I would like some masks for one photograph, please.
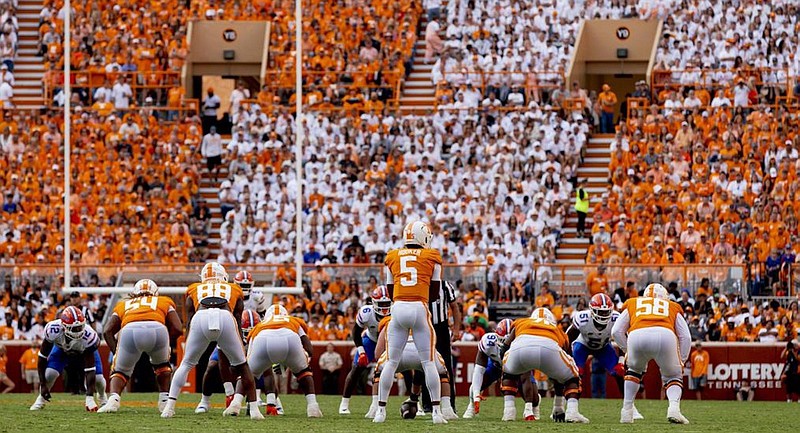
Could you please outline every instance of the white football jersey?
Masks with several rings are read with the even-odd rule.
[[[62,324],[60,319],[56,319],[46,324],[44,332],[44,338],[66,352],[71,353],[81,353],[90,348],[99,345],[100,339],[95,330],[91,326],[85,325],[84,332],[82,338],[78,339],[72,339],[65,334],[65,328]]]
[[[262,319],[264,314],[269,306],[267,297],[266,297],[260,292],[251,292],[249,298],[244,301],[244,310],[253,310],[257,312]]]
[[[376,317],[374,309],[372,305],[365,305],[360,308],[356,318],[356,324],[363,329],[365,329],[367,335],[372,341],[377,342],[379,334],[379,330],[378,328],[380,320]]]
[[[580,333],[576,341],[580,342],[586,346],[591,350],[598,350],[609,344],[611,337],[611,331],[613,326],[619,315],[618,311],[613,311],[609,323],[602,330],[597,328],[591,314],[591,310],[583,310],[576,313],[572,319],[572,324]]]
[[[502,359],[504,350],[500,343],[500,337],[495,333],[485,333],[479,342],[478,348],[480,352],[485,354],[490,359],[494,362],[502,365]]]

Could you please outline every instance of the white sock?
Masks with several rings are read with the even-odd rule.
[[[318,403],[317,402],[315,394],[307,394],[305,397],[308,405],[314,404]]]
[[[515,396],[513,395],[504,395],[504,408],[515,407]]]
[[[210,400],[211,396],[202,395],[201,398],[201,404],[207,405],[210,406]]]
[[[350,398],[347,398],[343,397],[340,404],[340,407],[344,409],[349,408],[349,406]],[[373,397],[375,397],[374,395]]]
[[[261,391],[260,389],[256,389],[256,401],[259,401],[261,398]]]
[[[554,409],[557,409],[562,411],[564,410],[565,402],[565,397],[563,396],[556,396],[554,399]]]
[[[634,401],[637,393],[639,389],[639,384],[635,382],[627,379],[624,383],[624,392],[623,409],[632,409],[634,405]]]
[[[372,397],[372,405],[378,406],[378,395],[376,394],[375,393]]]
[[[166,401],[168,398],[168,393],[166,392],[160,392],[159,395],[159,401]]]
[[[528,411],[533,411],[533,403],[531,402],[526,402],[525,405],[525,410]]]
[[[675,406],[680,407],[680,402],[682,395],[682,387],[677,385],[673,385],[666,389],[666,395],[669,401],[670,406]]]
[[[104,376],[100,374],[99,374],[97,375],[96,376],[96,380],[95,389],[99,396],[102,398],[102,396],[106,395],[106,381]]]
[[[236,405],[241,406],[244,401],[244,395],[240,394],[236,393],[238,394],[235,394],[232,402],[231,405]]]
[[[268,393],[266,397],[266,401],[268,405],[276,405],[276,394],[274,393]]]
[[[570,410],[578,411],[578,406],[579,402],[577,398],[569,398],[567,401],[567,409]]]
[[[223,385],[224,391],[226,396],[234,395],[235,391],[233,385],[231,382],[224,382]]]
[[[250,413],[254,413],[259,411],[259,407],[258,406],[259,402],[258,401],[254,401],[252,402],[248,402],[248,408]]]
[[[448,396],[445,396],[441,397],[441,406],[445,408],[451,408],[451,404],[450,397]]]

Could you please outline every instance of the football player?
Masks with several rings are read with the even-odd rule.
[[[170,297],[158,296],[158,286],[151,279],[142,279],[137,282],[128,298],[117,303],[110,318],[105,327],[104,335],[110,349],[114,355],[110,380],[110,395],[107,403],[100,408],[98,413],[118,412],[120,405],[120,396],[136,365],[143,352],[147,354],[155,372],[160,393],[158,403],[159,413],[167,402],[172,370],[169,360],[171,349],[182,333],[182,325],[174,303]]]
[[[378,286],[371,294],[372,304],[362,306],[357,314],[351,335],[356,347],[356,355],[353,361],[353,365],[345,380],[343,396],[339,409],[339,415],[350,415],[349,401],[356,384],[356,378],[361,376],[371,362],[375,362],[375,349],[379,334],[379,324],[382,319],[390,314],[392,302],[388,290],[385,286]]]
[[[286,309],[281,304],[276,304],[269,307],[262,322],[257,325],[250,333],[249,338],[248,363],[253,373],[259,376],[276,364],[289,368],[297,378],[300,387],[306,396],[307,404],[307,417],[312,418],[319,418],[323,416],[315,395],[313,376],[310,366],[310,360],[313,353],[311,342],[307,334],[308,327],[304,320],[289,315]],[[276,402],[274,398],[274,394],[270,393],[267,397],[268,413],[277,414]],[[241,387],[241,381],[236,387]],[[242,394],[237,393],[237,398]]]
[[[505,342],[513,327],[513,321],[509,319],[503,319],[498,324],[494,333],[485,333],[479,342],[473,373],[472,382],[469,392],[472,403],[468,405],[463,417],[467,419],[472,418],[480,412],[481,392],[488,388],[502,377],[502,358],[508,347]],[[523,396],[525,402],[524,419],[528,421],[539,420],[539,398],[537,386],[532,382],[529,373],[521,376]]]
[[[222,375],[224,370],[228,370],[220,367],[220,353],[218,348],[215,348],[209,358],[209,362],[203,378],[203,382],[201,400],[195,410],[196,414],[207,413],[211,407],[210,399],[212,395],[212,382],[211,377],[215,377],[217,373]],[[261,320],[259,315],[256,311],[249,309],[245,309],[242,314],[241,321],[242,340],[246,343],[249,333]],[[235,391],[233,381],[223,383],[226,399],[226,407],[228,407],[233,399]],[[256,382],[260,382],[257,378]]]
[[[379,392],[379,406],[373,421],[377,423],[386,422],[386,404],[393,380],[408,340],[409,334],[413,333],[413,342],[419,354],[425,377],[425,381],[432,400],[432,419],[435,424],[447,423],[440,406],[441,388],[435,361],[435,337],[428,307],[429,300],[438,296],[442,280],[442,258],[438,251],[430,248],[432,233],[426,224],[420,221],[415,221],[406,225],[403,232],[404,248],[389,251],[385,259],[386,283],[393,300],[391,311],[393,319],[389,323],[387,331],[387,341],[388,359],[381,373]]]
[[[459,418],[450,405],[450,398],[449,375],[441,355],[436,351],[435,356],[435,365],[437,372],[437,378],[442,386],[442,415],[447,421]],[[387,347],[387,330],[392,319],[391,315],[387,316],[379,323],[380,335],[375,350],[375,354],[378,358],[374,374],[374,385],[379,385],[382,378],[382,371],[388,361]],[[402,354],[396,371],[400,372],[410,371],[422,373],[422,358],[413,343],[413,335],[408,335],[408,342]],[[380,386],[373,386],[373,402],[365,418],[372,418],[376,415],[379,407],[378,402],[378,396],[374,394]],[[415,408],[418,402],[421,389],[421,383],[417,384],[415,379],[410,398],[406,403],[412,403]],[[408,417],[404,412],[403,417]]]
[[[216,342],[221,351],[228,359],[234,372],[242,381],[242,390],[246,393],[251,419],[264,419],[258,409],[258,403],[255,399],[255,386],[254,379],[247,364],[240,334],[241,324],[239,323],[244,306],[243,292],[236,283],[228,283],[228,275],[223,266],[215,261],[205,264],[200,275],[202,282],[193,284],[187,289],[186,304],[189,320],[189,327],[184,356],[180,365],[173,376],[169,392],[169,398],[161,414],[162,418],[169,418],[173,416],[178,395],[190,372],[197,364],[200,357],[212,342]],[[237,399],[235,395],[234,401],[224,410],[223,415],[237,415],[240,411],[243,398]]]
[[[597,293],[590,299],[589,309],[580,311],[573,315],[571,325],[566,332],[572,345],[572,355],[582,377],[584,373],[584,367],[590,355],[595,359],[610,373],[615,377],[620,393],[624,393],[624,366],[619,357],[616,350],[611,342],[611,333],[613,325],[619,316],[618,312],[614,310],[614,305],[612,299],[604,293]],[[642,415],[634,408],[634,419],[643,419]]]
[[[101,360],[97,349],[100,343],[100,338],[94,329],[86,324],[86,319],[78,308],[69,305],[62,311],[60,318],[47,323],[44,329],[44,339],[39,353],[38,372],[40,384],[39,394],[30,409],[34,411],[43,409],[45,405],[51,398],[50,389],[69,361],[76,360],[82,360],[84,367],[86,392],[85,409],[93,412],[99,410],[93,394],[97,391],[102,405],[106,403],[105,387],[106,383],[103,377]]]
[[[234,385],[235,379],[229,367],[229,363],[224,354],[220,357],[219,347],[216,347],[209,358],[208,364],[202,380],[202,395],[201,400],[194,412],[199,414],[208,412],[210,408],[210,398],[212,394],[212,390],[221,379],[223,383],[223,387],[226,397],[226,407],[228,407],[233,398],[235,392]],[[234,277],[234,283],[238,285],[242,290],[244,298],[244,308],[246,313],[248,310],[256,312],[260,319],[268,306],[265,297],[259,292],[251,292],[255,282],[252,275],[249,271],[243,270],[238,272]],[[244,313],[242,317],[244,319]]]
[[[568,422],[589,423],[588,419],[579,413],[578,402],[581,390],[581,382],[579,373],[573,359],[568,353],[570,349],[567,336],[559,326],[552,312],[545,308],[536,308],[530,318],[517,319],[514,323],[514,327],[507,339],[509,346],[503,360],[503,377],[502,381],[505,404],[503,420],[512,420],[517,416],[514,401],[519,375],[534,370],[539,370],[564,388],[564,394],[567,399],[564,419]]]
[[[620,423],[634,423],[634,401],[643,374],[650,360],[654,360],[659,367],[669,403],[667,414],[668,422],[687,425],[689,421],[681,414],[680,407],[683,385],[683,367],[688,359],[691,346],[691,336],[680,305],[669,300],[669,293],[662,284],[655,283],[647,285],[642,296],[627,300],[623,305],[623,309],[612,330],[613,339],[627,355],[627,369],[624,386],[625,390]]]

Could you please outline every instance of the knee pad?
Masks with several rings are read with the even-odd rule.
[[[172,373],[172,368],[170,364],[168,363],[163,363],[165,364],[160,364],[153,367],[154,372],[157,376],[163,373],[167,372]]]
[[[628,369],[624,377],[624,380],[634,382],[640,385],[643,374],[641,373],[636,372],[632,370]]]
[[[310,367],[307,367],[307,368],[301,371],[296,374],[298,380],[302,379],[306,377],[311,377],[314,375],[313,374]]]
[[[128,383],[129,377],[123,373],[117,371],[113,371],[110,377],[112,379],[116,378],[122,380],[123,384],[123,387]]]
[[[564,384],[564,389],[565,387],[564,393],[565,397],[573,397],[577,398],[582,391],[580,377],[576,377],[567,380]]]

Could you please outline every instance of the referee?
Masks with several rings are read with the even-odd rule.
[[[453,370],[451,348],[451,338],[448,309],[451,309],[454,321],[453,332],[456,333],[460,330],[462,318],[461,312],[457,303],[457,291],[452,283],[446,281],[440,287],[439,298],[429,304],[431,314],[431,318],[436,338],[436,348],[438,352],[442,357],[450,377],[451,404],[456,413],[455,396],[455,379],[453,375]],[[426,413],[430,413],[432,407],[427,387],[423,387],[423,392],[422,397],[423,409]]]

